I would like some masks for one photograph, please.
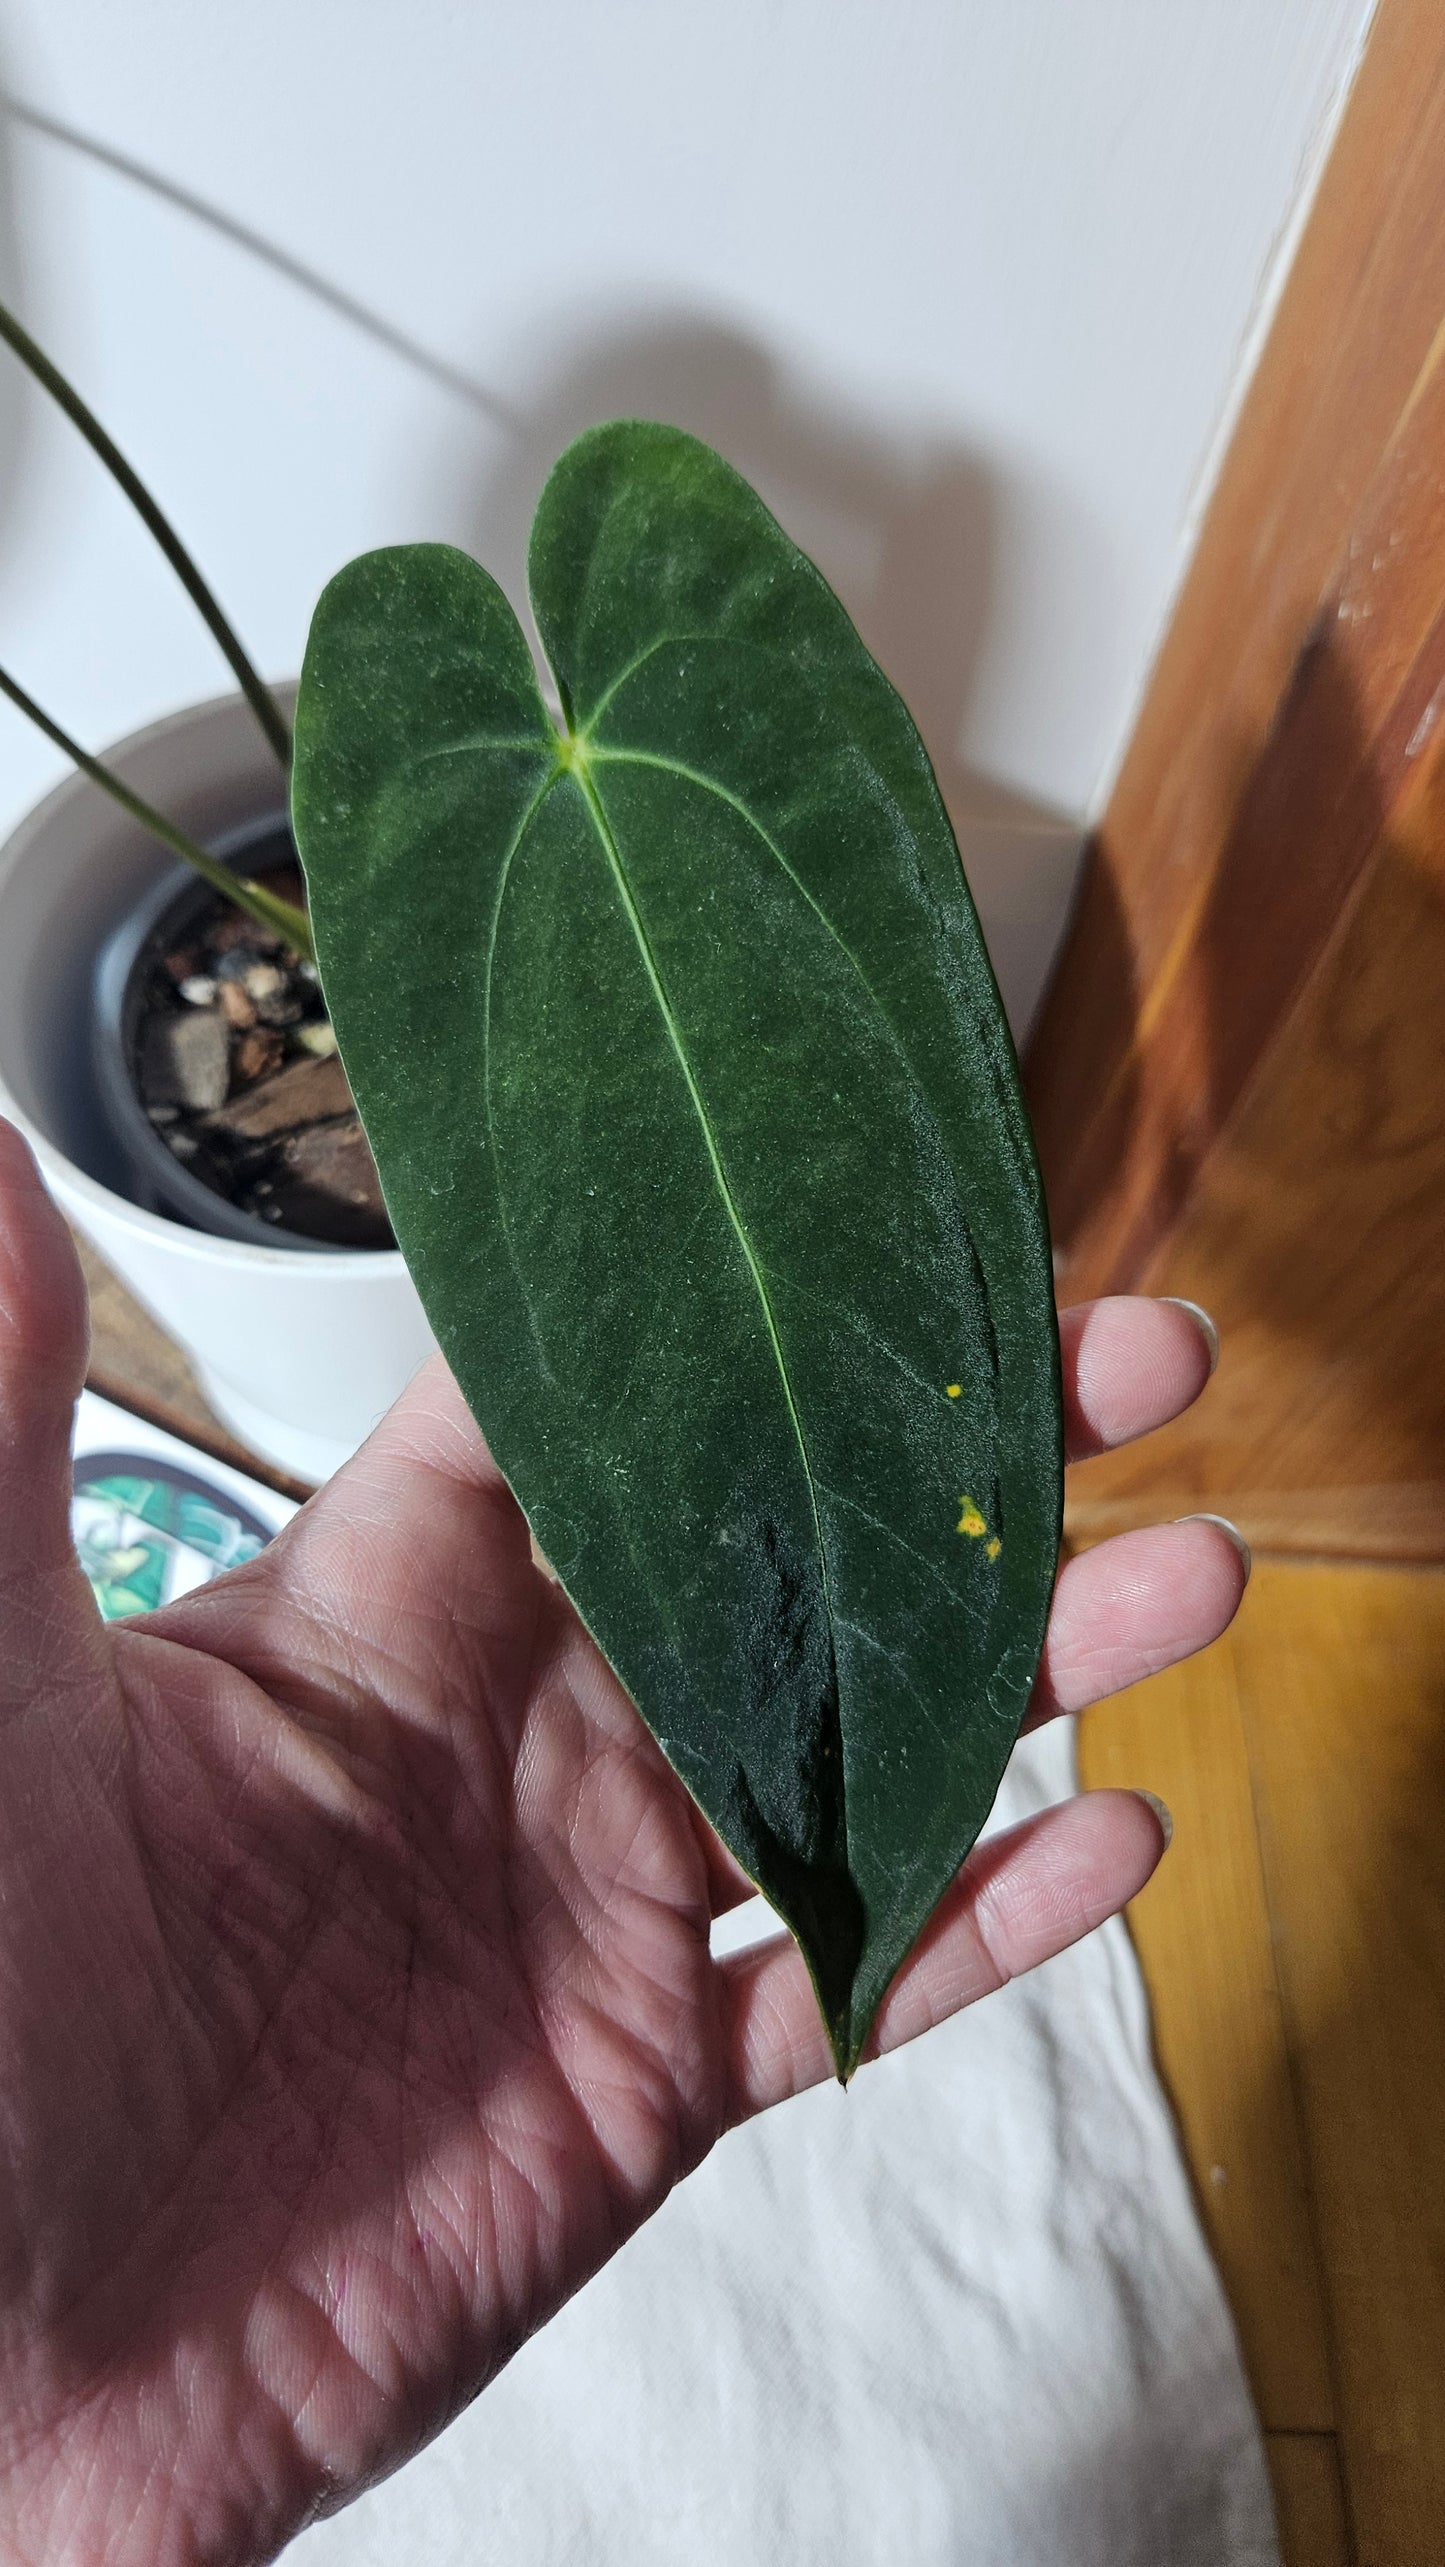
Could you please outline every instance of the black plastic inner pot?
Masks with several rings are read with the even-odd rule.
[[[107,940],[96,961],[92,1026],[93,1065],[104,1114],[129,1174],[131,1198],[142,1208],[211,1235],[263,1248],[321,1254],[371,1253],[272,1224],[233,1203],[189,1172],[153,1125],[141,1101],[136,1071],[150,962],[158,946],[181,946],[218,895],[182,862],[164,875]],[[213,841],[207,851],[236,872],[257,876],[298,866],[287,814],[274,811],[237,827]]]

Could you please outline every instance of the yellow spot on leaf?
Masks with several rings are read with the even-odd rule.
[[[946,1395],[951,1399],[955,1399],[961,1396],[961,1385],[957,1383],[950,1383],[946,1388]]]
[[[1001,1550],[1001,1543],[997,1537],[992,1537],[986,1545],[986,1556],[990,1562],[994,1561],[999,1557]]]
[[[986,1520],[974,1501],[966,1494],[959,1499],[962,1511],[957,1528],[959,1534],[972,1538],[978,1538],[987,1534],[988,1529]]]

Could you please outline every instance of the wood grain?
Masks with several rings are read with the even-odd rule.
[[[1445,931],[1445,9],[1385,0],[1095,852],[1090,882],[1030,1063],[1030,1083],[1068,1299],[1127,1288],[1180,1293],[1212,1309],[1226,1357],[1208,1401],[1188,1422],[1078,1476],[1068,1522],[1073,1541],[1201,1503],[1232,1515],[1253,1541],[1365,1556],[1445,1561]]]
[[[1287,2034],[1301,2101],[1330,2315],[1342,2450],[1360,2555],[1369,2567],[1421,2567],[1445,2553],[1445,1871],[1445,1578],[1402,1571],[1301,1568],[1274,1574],[1270,1646],[1234,1645]]]
[[[1299,833],[1272,853],[1270,821],[1302,786],[1321,814],[1383,719],[1391,682],[1422,642],[1434,610],[1414,599],[1416,546],[1391,539],[1402,497],[1434,533],[1423,558],[1438,567],[1438,495],[1431,499],[1428,440],[1410,405],[1438,364],[1445,243],[1445,15],[1429,0],[1385,0],[1243,411],[1092,858],[1073,931],[1031,1051],[1031,1097],[1058,1235],[1078,1294],[1124,1284],[1154,1183],[1172,1181],[1168,1121],[1139,1123],[1138,1104],[1152,1102],[1151,1077],[1178,1047],[1180,1079],[1195,1107],[1177,1138],[1187,1152],[1216,1127],[1242,1063],[1244,1027],[1216,1087],[1190,1090],[1183,1072],[1214,1022],[1198,1023],[1198,982],[1213,942],[1208,905],[1220,868],[1287,902],[1296,880],[1303,895],[1291,923],[1306,944],[1312,929],[1310,865],[1298,876]],[[1374,655],[1382,617],[1398,628],[1339,745],[1331,745],[1332,707]],[[1343,882],[1360,856],[1358,827],[1332,851],[1333,880]],[[1401,439],[1426,459],[1423,472],[1394,452]],[[1320,791],[1310,770],[1322,747],[1329,772]]]
[[[1265,2439],[1285,2567],[1355,2567],[1355,2552],[1350,2536],[1338,2441],[1334,2436],[1267,2433]]]
[[[1261,1079],[1204,1167],[1166,1242],[1140,1278],[1145,1290],[1186,1295],[1209,1307],[1221,1331],[1223,1360],[1205,1397],[1189,1417],[1144,1444],[1085,1465],[1072,1479],[1069,1533],[1080,1544],[1131,1521],[1202,1505],[1232,1516],[1254,1544],[1433,1561],[1445,1553],[1445,731],[1417,759],[1417,773]]]
[[[1445,1573],[1263,1560],[1233,1630],[1205,1656],[1087,1716],[1081,1730],[1085,1780],[1149,1785],[1169,1800],[1177,1826],[1172,1850],[1129,1916],[1153,2005],[1157,2049],[1268,2432],[1287,2567],[1328,2567],[1346,2557],[1365,2567],[1432,2567],[1445,2552],[1445,1958]]]
[[[1230,2299],[1252,2388],[1266,2427],[1329,2433],[1335,2422],[1322,2289],[1253,1812],[1250,1774],[1233,1659],[1218,1649],[1121,1696],[1086,1718],[1080,1739],[1081,1766],[1088,1785],[1146,1786],[1162,1795],[1175,1818],[1175,1842],[1154,1880],[1130,1909],[1130,1923],[1153,1998],[1156,2055],[1177,2115],[1203,2221]],[[1251,1623],[1261,1609],[1257,1592],[1243,1608]]]
[[[1108,1073],[1084,1128],[1062,1134],[1056,1062],[1062,1049],[1085,1039],[1085,1021],[1062,1024],[1067,985],[1060,979],[1030,1072],[1052,1201],[1071,1289],[1124,1288],[1140,1277],[1326,949],[1355,888],[1415,783],[1415,764],[1445,693],[1445,504],[1437,461],[1445,447],[1445,339],[1435,343],[1312,613],[1289,676],[1255,752],[1242,766],[1216,845],[1201,851],[1191,880],[1177,885],[1171,939],[1149,975],[1114,1010],[1120,1056]],[[1147,901],[1157,919],[1164,884],[1162,858]],[[1117,818],[1104,821],[1099,861],[1106,860]]]

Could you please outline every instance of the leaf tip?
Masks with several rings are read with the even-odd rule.
[[[837,2084],[846,2090],[860,2065],[862,2054],[871,2026],[871,2020],[857,2031],[851,2009],[843,2015],[825,2017],[825,2026]]]

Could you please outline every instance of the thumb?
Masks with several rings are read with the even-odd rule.
[[[84,1378],[88,1341],[85,1285],[69,1232],[44,1187],[30,1147],[14,1127],[0,1118],[0,1608],[6,1625],[0,1655],[34,1675],[39,1634],[54,1618],[68,1590],[79,1604],[83,1585],[71,1540],[71,1444],[73,1408]]]

